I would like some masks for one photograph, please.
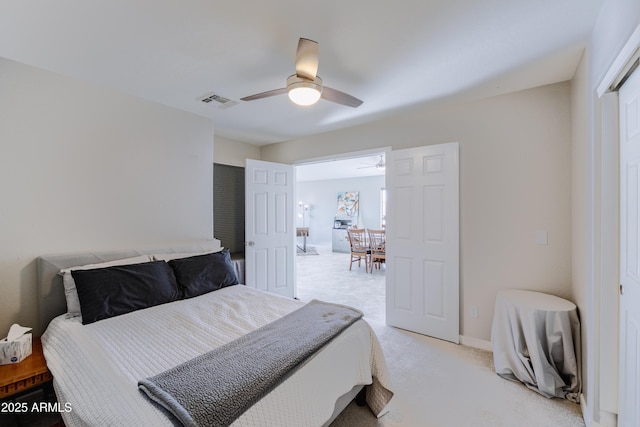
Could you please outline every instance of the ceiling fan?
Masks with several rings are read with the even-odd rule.
[[[367,165],[369,166],[358,167],[357,169],[370,168],[374,167],[377,169],[384,169],[386,165],[385,162],[383,155],[380,155],[380,158],[377,163],[371,164]]]
[[[321,98],[332,102],[351,107],[356,108],[361,105],[363,101],[353,96],[329,87],[323,85],[322,80],[317,74],[318,65],[319,61],[318,56],[319,51],[317,42],[304,38],[300,38],[298,44],[296,55],[295,67],[296,73],[288,77],[286,87],[268,91],[241,98],[242,101],[250,101],[287,93],[292,101],[297,104],[305,106],[314,104]]]

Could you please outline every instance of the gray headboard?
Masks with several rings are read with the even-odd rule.
[[[142,249],[116,251],[72,253],[41,256],[37,259],[39,316],[37,330],[33,332],[38,336],[44,332],[50,321],[55,317],[66,312],[66,300],[61,276],[58,274],[60,269],[127,258],[145,254],[176,253],[194,253],[210,251],[220,249],[220,240],[206,240],[189,245],[166,248]],[[244,283],[244,265],[241,260],[235,263],[240,283]],[[241,267],[242,271],[238,271]]]

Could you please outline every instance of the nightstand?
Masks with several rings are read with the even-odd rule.
[[[33,391],[39,388],[43,388],[51,384],[52,376],[47,367],[43,353],[42,344],[40,338],[33,338],[32,349],[32,354],[21,362],[15,364],[5,365],[0,365],[0,400],[16,397],[28,391]]]

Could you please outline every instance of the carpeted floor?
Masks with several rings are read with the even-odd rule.
[[[517,427],[584,427],[579,405],[562,399],[548,399],[518,383],[505,380],[495,374],[491,352],[455,344],[386,326],[384,319],[384,269],[365,274],[364,266],[358,268],[356,263],[349,272],[349,255],[334,253],[328,248],[317,247],[321,256],[296,258],[298,296],[303,302],[315,298],[351,305],[362,310],[378,336],[385,354],[393,383],[395,395],[390,404],[390,412],[377,420],[366,407],[362,408],[353,403],[333,422],[332,427]]]
[[[330,248],[317,247],[319,256],[304,256],[296,258],[298,298],[307,301],[314,298],[351,305],[362,310],[380,340],[388,365],[395,395],[390,404],[390,412],[377,420],[366,407],[359,407],[353,403],[332,423],[332,427],[584,427],[579,405],[566,400],[545,398],[521,384],[505,380],[497,376],[493,369],[492,353],[451,343],[386,326],[384,314],[385,298],[384,269],[366,273],[364,267],[354,264],[349,272],[349,255],[330,252]],[[0,425],[15,426],[50,426],[60,420],[46,417],[15,417],[6,415],[0,418]]]

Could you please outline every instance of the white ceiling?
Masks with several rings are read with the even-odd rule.
[[[96,2],[81,0],[8,0],[0,3],[0,56],[76,78],[212,118],[217,135],[258,145],[296,138],[360,124],[401,113],[406,108],[483,97],[571,79],[603,0],[406,0],[395,2],[379,0],[321,1],[312,2],[285,0],[221,1],[186,0],[171,2],[144,0],[116,0]],[[285,86],[285,80],[293,71],[296,46],[300,36],[319,41],[320,61],[318,73],[326,85],[361,98],[365,103],[356,110],[323,100],[311,107],[295,107],[285,95],[248,102],[238,101],[241,97]],[[203,104],[200,99],[214,92],[239,103],[223,109],[217,103]]]
[[[352,178],[385,175],[385,168],[376,167],[377,164],[384,163],[385,157],[384,153],[367,155],[350,158],[332,159],[306,164],[296,166],[296,181],[310,181],[334,179]]]

